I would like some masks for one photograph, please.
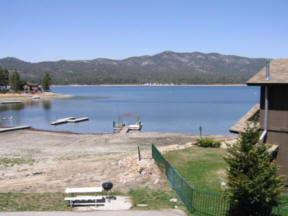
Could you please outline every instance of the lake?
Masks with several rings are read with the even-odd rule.
[[[139,114],[143,125],[142,131],[169,132],[199,134],[199,126],[201,126],[204,134],[229,134],[229,128],[251,108],[254,104],[259,103],[259,87],[235,86],[59,86],[50,88],[55,93],[74,95],[72,98],[56,99],[17,105],[0,105],[0,118],[13,116],[12,120],[0,120],[0,125],[4,126],[31,125],[33,128],[40,129],[60,131],[68,131],[80,133],[111,133],[113,130],[113,120],[117,122],[120,114],[131,112]],[[89,121],[73,124],[64,124],[51,127],[50,123],[58,119],[71,116],[76,117],[89,117]],[[136,119],[122,119],[128,123],[134,123]]]

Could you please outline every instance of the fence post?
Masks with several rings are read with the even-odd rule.
[[[139,161],[141,161],[141,157],[140,148],[138,144],[138,157]]]

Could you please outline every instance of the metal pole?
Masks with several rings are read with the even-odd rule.
[[[265,88],[265,97],[264,110],[265,108],[264,113],[264,130],[261,135],[259,139],[260,141],[264,140],[265,136],[267,136],[268,128],[268,119],[269,111],[268,113],[269,105],[268,89],[268,85],[266,83]],[[266,80],[269,81],[270,79],[270,62],[267,58],[266,63]]]
[[[270,80],[270,60],[268,59],[266,59],[266,79],[267,81]]]
[[[200,125],[199,130],[200,134],[200,138],[202,138],[202,127]]]

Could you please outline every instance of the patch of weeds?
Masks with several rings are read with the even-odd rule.
[[[34,159],[30,158],[25,158],[21,157],[11,158],[1,157],[0,160],[0,165],[4,166],[5,167],[13,167],[14,165],[18,165],[27,164],[32,165],[35,161]]]
[[[92,155],[89,154],[81,154],[77,155],[72,155],[62,156],[56,159],[59,160],[74,160],[79,159],[84,157],[88,157]]]

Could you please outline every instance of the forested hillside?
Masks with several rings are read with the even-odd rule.
[[[228,55],[223,55],[216,53],[211,53],[207,54],[198,52],[186,53],[178,53],[170,51],[166,51],[159,54],[148,56],[133,57],[122,60],[116,60],[99,58],[92,60],[79,60],[71,61],[65,60],[45,62],[33,63],[22,61],[18,59],[9,57],[0,59],[0,65],[10,70],[15,69],[20,73],[23,78],[30,82],[39,83],[45,72],[50,72],[53,84],[133,84],[156,83],[193,84],[232,84],[243,83],[263,67],[265,60],[262,58],[250,58]]]

